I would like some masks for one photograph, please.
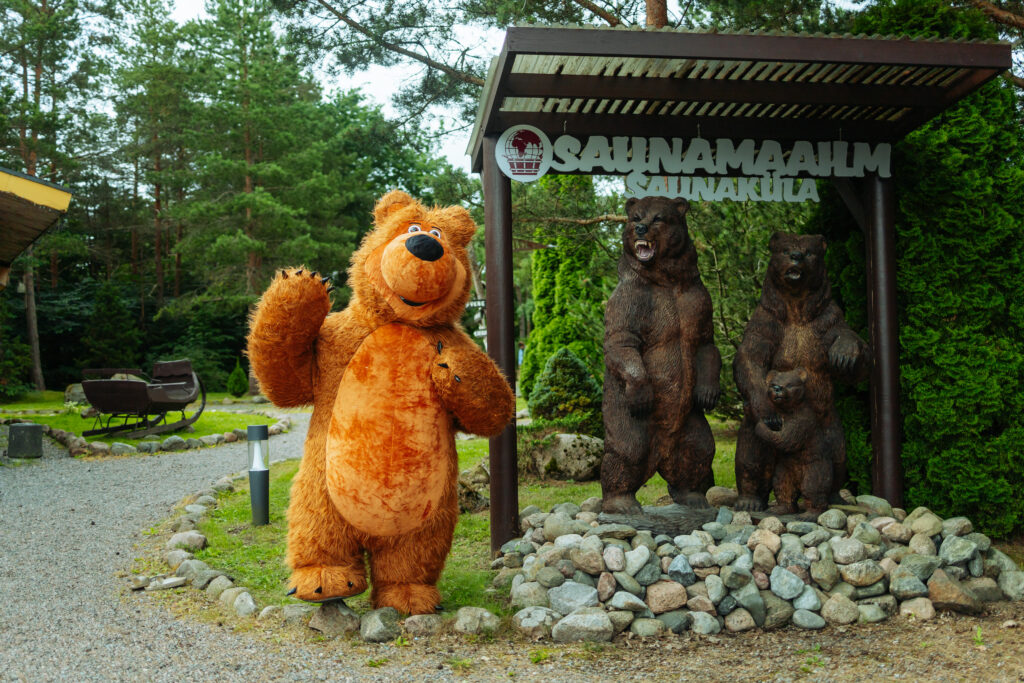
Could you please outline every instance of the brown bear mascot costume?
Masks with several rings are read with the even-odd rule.
[[[374,210],[375,225],[352,257],[348,275],[353,297],[346,310],[331,315],[327,279],[299,268],[279,273],[263,296],[252,320],[247,350],[262,390],[277,407],[314,405],[300,469],[293,482],[288,518],[288,560],[294,596],[317,603],[358,594],[366,589],[364,553],[369,553],[374,608],[389,606],[406,613],[432,613],[441,601],[436,585],[449,551],[458,514],[456,486],[457,460],[454,440],[456,429],[489,436],[499,433],[514,415],[514,395],[496,366],[457,325],[469,296],[470,274],[466,249],[477,227],[462,207],[428,209],[399,190],[382,196]]]

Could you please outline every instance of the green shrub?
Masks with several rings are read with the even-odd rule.
[[[550,356],[533,387],[528,399],[530,414],[534,419],[553,420],[568,418],[578,421],[580,432],[603,438],[603,423],[601,415],[602,390],[584,363],[568,347],[563,347]]]
[[[1024,137],[1014,90],[998,78],[907,137],[894,150],[896,212],[897,296],[900,330],[902,453],[907,508],[925,504],[942,516],[965,515],[989,535],[1003,536],[1024,526],[1024,432],[1024,350],[1019,342],[1024,325],[1024,204]],[[951,7],[942,0],[880,0],[859,17],[857,32],[965,39],[995,39],[994,28],[979,11]],[[833,232],[830,270],[850,317],[865,306],[860,236]],[[847,438],[865,439],[867,410],[844,413]],[[823,205],[818,229],[834,225],[836,203]],[[851,473],[862,478],[867,472],[851,456]]]
[[[227,382],[227,391],[234,397],[239,398],[246,394],[249,388],[248,378],[240,363],[240,360],[236,360],[236,366],[229,376]]]

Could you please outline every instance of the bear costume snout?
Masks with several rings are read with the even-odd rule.
[[[422,233],[417,233],[405,241],[405,245],[409,252],[418,258],[425,261],[432,262],[437,260],[444,255],[444,247],[434,238]]]
[[[386,286],[407,305],[416,307],[438,300],[450,292],[455,281],[458,267],[444,243],[444,238],[419,231],[400,234],[386,246],[381,257],[380,270]]]

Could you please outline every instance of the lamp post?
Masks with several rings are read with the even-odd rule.
[[[252,517],[253,526],[265,525],[269,523],[269,452],[268,447],[269,433],[266,425],[253,425],[247,427],[248,451],[248,463]]]

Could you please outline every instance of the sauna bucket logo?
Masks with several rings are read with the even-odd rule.
[[[505,175],[517,181],[528,182],[538,179],[548,171],[551,161],[551,145],[546,135],[538,129],[528,125],[520,125],[508,129],[499,138],[497,142],[496,154],[498,166]]]

